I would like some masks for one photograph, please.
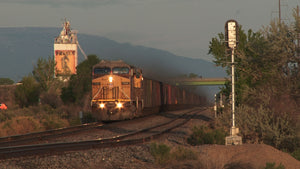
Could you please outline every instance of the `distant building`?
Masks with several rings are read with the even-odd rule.
[[[71,30],[70,26],[70,22],[65,20],[63,24],[63,29],[58,37],[55,38],[54,47],[54,58],[56,65],[55,72],[55,76],[62,80],[68,80],[69,78],[72,74],[76,74],[76,68],[78,60],[78,56],[77,43],[78,43],[77,38],[77,31],[75,31]]]

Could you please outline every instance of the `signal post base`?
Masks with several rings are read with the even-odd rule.
[[[230,131],[230,133],[231,135],[226,137],[225,140],[225,145],[242,145],[242,137],[237,135],[239,132],[239,128],[233,127],[232,127]]]

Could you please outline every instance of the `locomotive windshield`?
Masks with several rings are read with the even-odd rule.
[[[98,75],[109,74],[111,72],[111,68],[106,67],[104,68],[95,68],[94,70],[94,74],[100,74]]]
[[[129,74],[129,68],[127,67],[114,67],[112,70],[113,74]]]

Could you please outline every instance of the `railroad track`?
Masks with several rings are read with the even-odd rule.
[[[61,136],[66,136],[72,134],[99,127],[104,125],[101,123],[90,123],[88,124],[81,125],[70,127],[57,129],[40,132],[30,133],[22,135],[17,135],[5,137],[0,137],[0,147],[16,146],[17,145],[28,144],[44,140]]]
[[[205,110],[203,109],[196,109],[186,113],[182,115],[178,115],[170,120],[164,123],[132,132],[126,134],[118,135],[112,137],[95,139],[94,140],[82,141],[69,142],[44,144],[30,145],[20,146],[4,147],[0,148],[0,159],[6,159],[8,158],[24,156],[40,154],[42,155],[49,154],[55,154],[64,152],[69,151],[73,151],[90,149],[95,148],[102,148],[122,146],[141,144],[155,139],[172,130],[173,129],[178,127],[184,124],[197,115],[200,112]]]

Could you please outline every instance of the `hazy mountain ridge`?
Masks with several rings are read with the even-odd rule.
[[[92,54],[98,55],[99,59],[114,60],[123,60],[130,64],[143,68],[145,75],[152,78],[161,79],[165,77],[174,76],[181,74],[195,73],[204,77],[220,77],[225,76],[224,71],[220,68],[215,67],[213,63],[199,59],[194,59],[175,55],[169,52],[152,48],[141,46],[135,46],[128,43],[119,43],[104,37],[82,34],[78,34],[78,40],[81,46],[87,55]],[[54,38],[59,35],[61,28],[32,28],[0,28],[0,56],[1,60],[0,65],[0,77],[7,77],[15,80],[21,80],[23,76],[28,75],[32,70],[38,58],[42,57],[45,58],[53,56],[53,48]],[[79,57],[79,63],[85,58],[80,54]]]

